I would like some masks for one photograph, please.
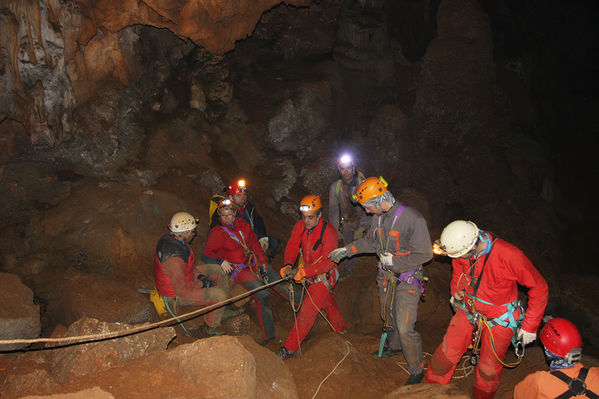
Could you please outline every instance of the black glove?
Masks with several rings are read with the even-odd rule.
[[[217,282],[213,279],[209,277],[202,274],[199,274],[197,278],[200,282],[201,280],[203,284],[203,288],[209,288],[213,287],[217,285]]]

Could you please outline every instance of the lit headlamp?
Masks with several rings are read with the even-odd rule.
[[[344,167],[351,166],[353,165],[353,161],[352,157],[348,154],[345,154],[341,156],[341,157],[338,161],[338,167]]]
[[[245,189],[246,187],[246,181],[244,179],[240,179],[237,183],[238,187],[241,189]]]
[[[447,253],[443,248],[440,243],[440,240],[436,240],[433,244],[433,253],[437,255],[447,255]]]
[[[300,212],[306,212],[310,211],[310,207],[307,205],[301,205],[299,208]]]

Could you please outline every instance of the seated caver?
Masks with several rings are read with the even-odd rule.
[[[217,203],[223,198],[228,198],[235,205],[237,218],[241,218],[247,222],[256,235],[265,256],[268,262],[280,251],[280,241],[278,238],[268,235],[263,219],[254,206],[248,199],[247,190],[247,184],[244,179],[240,179],[230,183],[224,190],[226,195],[218,199]],[[211,216],[210,221],[210,228],[216,226],[220,223],[219,219]],[[207,263],[214,261],[205,256],[205,252],[202,255],[202,260]],[[218,196],[212,197],[216,200]]]
[[[581,362],[582,352],[582,338],[574,324],[564,318],[551,318],[540,331],[540,339],[551,371],[538,371],[527,376],[524,380],[517,384],[514,390],[514,399],[527,399],[532,398],[547,399],[584,398],[599,399],[599,367],[585,368]]]
[[[217,212],[219,216],[219,224],[212,228],[208,235],[204,251],[206,256],[216,260],[220,265],[223,272],[230,275],[232,280],[240,284],[249,291],[253,290],[268,283],[272,283],[281,280],[280,276],[267,265],[265,256],[254,232],[244,219],[236,217],[236,208],[230,199],[226,198],[220,202]],[[256,302],[256,310],[259,323],[263,333],[265,343],[269,341],[275,337],[275,331],[270,304],[269,289],[257,290],[252,295]],[[281,287],[272,286],[284,299],[289,300],[287,290]],[[294,297],[299,301],[299,294]]]
[[[159,239],[156,248],[154,263],[154,278],[157,291],[168,312],[169,317],[180,315],[224,301],[228,298],[227,293],[227,279],[218,265],[208,265],[196,264],[194,254],[190,244],[195,235],[197,223],[194,217],[186,212],[177,212],[173,216],[168,227],[170,231]],[[199,328],[204,320],[207,326],[206,331],[208,335],[221,335],[219,328],[221,321],[240,313],[226,307],[220,307],[206,313],[201,317],[196,317],[180,323],[187,334],[191,330]]]

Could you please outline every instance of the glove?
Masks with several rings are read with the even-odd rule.
[[[258,271],[261,278],[264,283],[268,283],[267,268],[267,266],[265,265],[259,265],[258,267]]]
[[[332,250],[328,256],[333,262],[337,263],[347,256],[347,251],[345,247],[342,247]]]
[[[269,242],[268,237],[263,237],[259,239],[259,242],[263,252],[266,252],[269,246]]]
[[[385,252],[379,255],[379,259],[381,262],[383,266],[387,266],[388,267],[393,266],[393,262],[392,257],[393,259],[393,254],[389,252]]]
[[[293,268],[293,265],[285,265],[279,272],[282,278],[286,279],[291,278],[297,273],[297,269]]]
[[[463,293],[459,292],[456,292],[450,299],[450,304],[455,314],[460,307],[461,309],[461,306],[463,302]]]
[[[294,277],[293,277],[296,282],[300,282],[306,275],[306,274],[303,268],[298,270],[297,271],[297,272]]]
[[[227,260],[223,260],[223,261],[220,266],[221,266],[222,271],[226,274],[230,274],[233,270],[232,266],[231,265]]]
[[[217,282],[213,279],[209,277],[202,274],[199,274],[197,278],[200,282],[201,280],[203,284],[203,288],[209,288],[213,287],[217,285]]]
[[[366,232],[366,229],[363,227],[358,227],[354,232],[353,238],[355,240],[353,241],[363,238]]]
[[[537,336],[536,333],[531,333],[526,331],[522,329],[520,329],[518,333],[518,340],[521,341],[523,346],[525,346],[535,341]]]

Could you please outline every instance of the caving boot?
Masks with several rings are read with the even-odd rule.
[[[404,385],[411,385],[421,383],[424,377],[424,371],[419,372],[421,373],[415,375],[411,375]]]
[[[283,360],[285,360],[294,356],[294,352],[287,349],[287,348],[283,346],[277,353],[277,357],[278,356]]]
[[[399,355],[401,353],[402,353],[401,349],[396,350],[388,348],[389,347],[385,346],[384,345],[382,353],[380,358],[387,358]],[[379,358],[378,353],[380,352],[377,350],[373,352],[372,351],[371,355],[376,358]]]
[[[222,317],[222,322],[226,322],[225,321],[241,314],[244,312],[244,308],[237,308],[237,307],[233,305],[229,305],[224,308],[224,311]]]
[[[206,329],[206,333],[209,337],[216,336],[225,335],[225,333],[218,329],[220,328],[216,327],[213,327],[207,326]]]

